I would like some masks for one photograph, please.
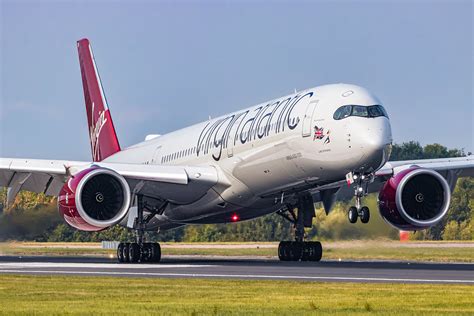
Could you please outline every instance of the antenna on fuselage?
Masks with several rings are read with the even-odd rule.
[[[297,93],[297,89],[295,87],[294,89],[294,93],[296,94]]]

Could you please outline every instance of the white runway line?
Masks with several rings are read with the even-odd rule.
[[[179,264],[163,264],[159,265],[155,264],[126,264],[96,263],[65,263],[43,262],[10,262],[6,263],[0,263],[0,269],[5,268],[21,268],[19,269],[28,268],[81,268],[102,269],[100,268],[109,269],[129,269],[131,268],[136,269],[159,268],[157,269],[166,268],[191,268],[210,267],[214,267],[217,265],[201,265]]]
[[[320,276],[313,276],[277,275],[258,275],[226,274],[210,274],[188,273],[164,273],[142,272],[122,272],[100,271],[56,271],[34,270],[0,270],[0,273],[17,273],[26,274],[30,273],[41,274],[49,274],[88,275],[119,276],[146,276],[165,277],[216,278],[228,278],[251,279],[274,279],[284,280],[288,279],[298,280],[342,281],[348,281],[371,282],[375,281],[384,282],[395,282],[418,283],[451,283],[474,284],[474,280],[439,279],[420,279],[398,278],[357,277],[342,277]]]

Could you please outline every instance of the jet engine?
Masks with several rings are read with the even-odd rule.
[[[438,223],[446,214],[449,207],[451,196],[451,192],[448,183],[440,174],[435,171],[418,167],[413,167],[396,174],[386,182],[379,194],[378,201],[379,210],[382,217],[391,225],[401,230],[409,230],[414,231],[428,228]]]
[[[131,197],[129,185],[123,177],[112,170],[99,167],[91,167],[80,172],[70,177],[61,190],[58,197],[58,210],[68,224],[79,230],[88,231],[100,231],[118,223],[123,219],[129,210]]]

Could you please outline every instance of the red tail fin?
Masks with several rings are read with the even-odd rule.
[[[90,44],[88,39],[82,39],[77,42],[82,79],[88,122],[93,161],[100,161],[121,150],[116,134],[106,99],[103,90],[99,75]]]

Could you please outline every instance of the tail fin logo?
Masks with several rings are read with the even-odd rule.
[[[100,161],[100,157],[99,152],[100,149],[99,144],[99,139],[102,128],[103,128],[107,121],[107,119],[105,116],[105,111],[99,111],[98,114],[97,120],[94,120],[94,113],[95,105],[93,102],[92,104],[91,119],[91,123],[89,131],[90,141],[91,141],[92,153],[93,157],[95,161]]]
[[[88,39],[82,39],[77,42],[80,67],[83,86],[84,97],[88,122],[88,130],[90,141],[93,161],[97,162],[102,161],[108,157],[120,151],[120,147],[109,108],[105,96],[102,86],[98,70],[93,55],[91,46]]]

